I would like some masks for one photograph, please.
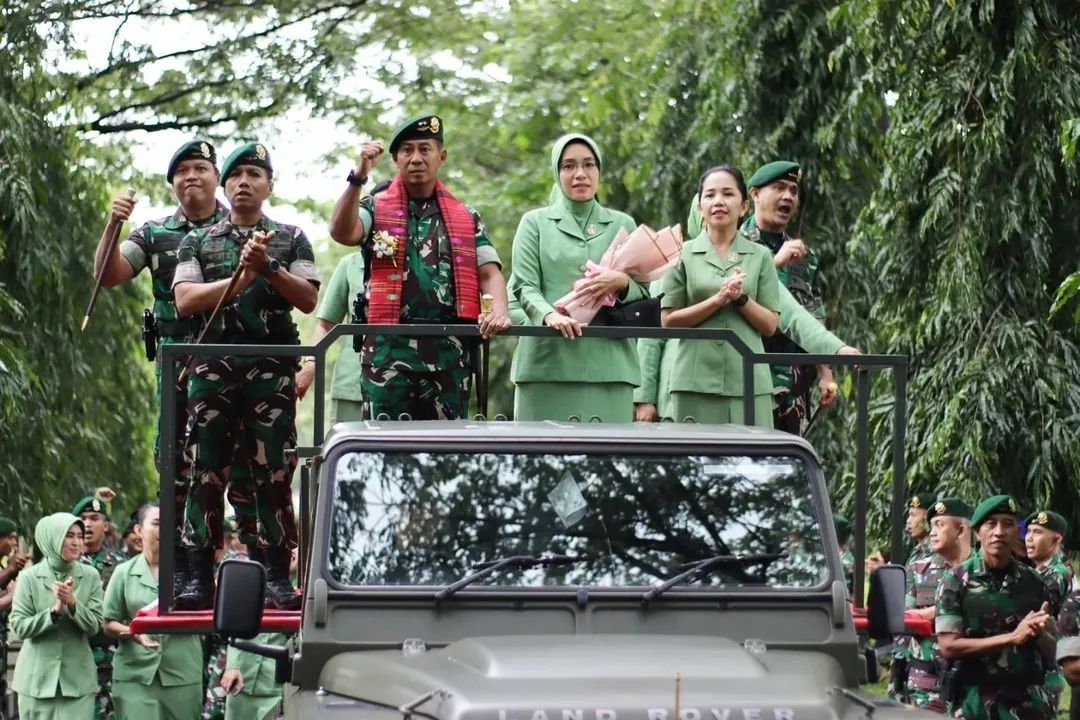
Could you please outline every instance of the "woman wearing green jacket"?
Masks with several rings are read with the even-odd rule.
[[[84,528],[81,519],[69,513],[55,513],[39,520],[33,537],[44,559],[20,573],[9,618],[9,628],[24,641],[15,669],[12,687],[19,695],[20,717],[24,720],[90,720],[94,713],[94,697],[98,690],[97,673],[88,639],[98,632],[101,624],[102,593],[100,576],[93,567],[77,562],[82,550]]]
[[[276,682],[276,660],[230,647],[227,652],[226,669],[221,678],[221,686],[228,694],[226,699],[225,720],[262,720],[269,717],[277,717],[276,710],[282,702],[282,685]],[[262,633],[255,637],[254,642],[270,645],[285,646],[288,637],[282,633]]]
[[[154,638],[144,635],[132,635],[130,625],[136,612],[158,598],[158,587],[160,540],[158,505],[147,503],[138,509],[136,531],[142,536],[143,552],[116,567],[105,595],[103,615],[105,633],[120,640],[113,658],[112,695],[118,720],[186,720],[199,717],[202,707],[202,676],[203,658],[200,640],[196,635],[167,635]]]
[[[702,233],[684,245],[680,263],[663,278],[662,322],[665,327],[729,329],[754,352],[763,352],[762,337],[772,335],[778,327],[779,283],[770,252],[738,231],[739,218],[748,210],[748,194],[741,172],[728,164],[709,169],[699,181],[699,203],[705,221]],[[690,418],[703,423],[744,423],[742,357],[727,341],[677,340],[675,344],[670,384],[672,413],[678,422]],[[768,366],[758,365],[754,372],[755,425],[772,427],[771,378]]]
[[[594,140],[582,134],[568,134],[557,140],[550,154],[555,181],[548,206],[524,214],[512,244],[513,273],[509,285],[512,316],[529,324],[549,326],[559,331],[563,338],[521,338],[513,359],[511,378],[515,384],[514,419],[531,420],[630,422],[633,418],[633,390],[641,379],[634,340],[581,339],[581,324],[555,310],[554,303],[571,290],[574,282],[584,276],[587,262],[599,262],[620,228],[631,230],[637,226],[629,215],[603,207],[596,199],[603,159]],[[622,303],[648,297],[647,288],[621,272],[609,269],[588,281],[582,289],[594,301],[614,293]]]

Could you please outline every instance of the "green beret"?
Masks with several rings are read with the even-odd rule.
[[[1065,518],[1061,515],[1052,511],[1039,511],[1030,515],[1025,519],[1028,526],[1035,524],[1042,526],[1047,529],[1065,536],[1068,530],[1068,524]]]
[[[914,493],[910,498],[908,504],[908,508],[921,509],[929,509],[938,499],[938,494],[935,492]]]
[[[14,520],[5,516],[0,516],[0,536],[5,536],[18,532],[18,527]]]
[[[834,515],[833,518],[834,527],[839,544],[843,545],[849,540],[852,532],[852,524],[848,519],[840,515]]]
[[[801,184],[802,178],[802,172],[798,163],[787,161],[775,161],[764,165],[754,172],[748,183],[748,188],[760,188],[778,180],[789,180]]]
[[[389,151],[392,159],[394,157],[399,146],[403,142],[411,140],[428,139],[433,139],[443,143],[443,123],[437,115],[426,113],[409,117],[393,131],[389,145]]]
[[[176,167],[181,161],[188,159],[202,159],[207,160],[212,164],[216,165],[216,154],[214,146],[208,142],[200,140],[192,140],[180,146],[173,155],[169,163],[166,176],[167,182],[172,183]]]
[[[931,520],[935,517],[942,516],[956,517],[970,520],[973,512],[972,507],[962,500],[957,498],[943,498],[930,505],[927,511],[927,521]]]
[[[71,512],[72,515],[79,516],[84,512],[95,512],[103,515],[108,519],[108,511],[106,503],[99,498],[92,496],[87,496],[76,503]]]
[[[976,507],[971,517],[972,525],[976,529],[989,516],[993,514],[1010,514],[1015,516],[1019,516],[1018,506],[1014,498],[1009,495],[996,495],[985,500]]]
[[[233,151],[224,162],[221,169],[221,184],[224,188],[226,180],[234,168],[240,165],[250,165],[265,168],[272,178],[273,170],[269,153],[262,143],[247,143]]]

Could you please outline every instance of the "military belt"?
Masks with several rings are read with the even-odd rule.
[[[159,336],[174,338],[184,338],[194,333],[195,326],[191,319],[184,319],[171,321],[165,320],[157,320],[157,327]]]

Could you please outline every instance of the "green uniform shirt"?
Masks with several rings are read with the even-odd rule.
[[[400,322],[407,323],[457,322],[450,241],[436,197],[426,199],[409,199],[408,206],[407,242],[403,279]],[[399,370],[422,372],[438,371],[456,363],[465,350],[459,338],[421,338],[372,336],[366,339],[361,357],[363,365]],[[488,263],[501,264],[498,254],[487,235],[485,226],[478,212],[468,207],[473,218],[477,261],[478,267]],[[369,247],[374,225],[375,196],[367,196],[360,200],[359,216],[365,230],[361,245]],[[367,287],[364,294],[370,296]]]
[[[322,297],[315,314],[318,319],[337,324],[351,318],[354,302],[358,293],[363,290],[364,259],[362,253],[356,252],[342,258],[322,293]],[[362,374],[358,355],[352,348],[351,341],[342,344],[338,358],[335,364],[330,392],[332,398],[359,402],[362,398],[360,385]]]
[[[680,263],[664,277],[662,284],[664,296],[661,302],[663,309],[679,309],[689,307],[708,299],[722,288],[724,281],[739,268],[745,273],[744,290],[757,303],[770,310],[779,311],[779,285],[771,254],[761,245],[753,242],[741,232],[736,234],[727,257],[720,257],[705,231],[684,245]],[[675,340],[675,355],[670,390],[742,397],[744,383],[742,357],[727,341]],[[762,336],[731,303],[704,320],[698,327],[712,329],[729,328],[754,352],[763,352]],[[754,395],[766,395],[772,393],[772,382],[768,366],[757,365],[754,372]]]
[[[171,216],[147,222],[134,231],[121,244],[119,249],[137,275],[146,267],[150,268],[154,300],[153,313],[158,322],[169,324],[178,320],[172,288],[174,271],[177,265],[177,250],[184,237],[194,229],[207,227],[216,223],[228,216],[228,209],[218,201],[212,216],[199,222],[190,221],[179,208]],[[161,326],[158,333],[163,337],[186,337],[174,335],[167,326]]]
[[[508,285],[513,313],[525,318],[529,325],[542,325],[545,316],[555,311],[554,303],[571,291],[574,282],[582,278],[588,261],[599,262],[621,227],[631,232],[637,225],[629,215],[597,205],[589,226],[582,230],[563,204],[554,204],[530,211],[522,217],[513,242],[513,273]],[[533,382],[640,383],[640,369],[634,340],[597,339],[591,340],[529,337],[520,339],[512,363],[511,378],[514,383]],[[647,287],[631,279],[622,301],[629,302],[648,297]]]
[[[243,651],[230,646],[227,653],[226,669],[239,669],[243,679],[242,694],[266,697],[280,696],[282,692],[282,685],[275,682],[276,660],[252,653]],[[271,645],[284,646],[287,641],[287,635],[280,633],[263,633],[256,636],[253,642]]]
[[[113,681],[137,681],[145,686],[151,684],[156,675],[164,687],[202,683],[202,647],[198,636],[179,634],[154,635],[161,647],[149,650],[131,638],[121,639],[113,655]],[[137,611],[158,599],[158,584],[144,555],[140,554],[117,567],[104,598],[103,617],[129,625]]]
[[[318,284],[319,278],[311,243],[299,227],[278,223],[263,215],[255,227],[247,230],[236,227],[227,218],[207,228],[194,230],[185,237],[178,249],[178,264],[174,274],[173,287],[182,282],[211,282],[231,278],[239,263],[241,249],[255,231],[274,232],[267,245],[268,256],[275,259],[292,274]],[[266,277],[259,277],[241,293],[224,305],[219,317],[205,339],[209,343],[270,344],[300,344],[297,329],[291,317],[292,306],[270,283]]]
[[[57,573],[44,560],[20,572],[9,618],[11,631],[24,641],[15,667],[12,688],[19,694],[36,698],[79,697],[95,693],[98,689],[97,673],[88,640],[100,631],[102,614],[102,596],[101,579],[94,567],[75,562],[69,571]],[[65,610],[55,617],[50,613],[57,600],[52,591],[52,582],[73,578],[76,601],[74,611]]]
[[[1059,663],[1070,658],[1080,657],[1080,592],[1075,591],[1067,597],[1057,618],[1058,638],[1056,653],[1056,658]]]
[[[994,570],[987,567],[981,554],[977,553],[943,576],[937,590],[935,629],[937,633],[957,633],[968,638],[984,638],[1013,631],[1029,612],[1037,611],[1048,598],[1048,589],[1044,581],[1035,570],[1013,560],[1002,570]],[[978,679],[971,684],[985,685],[1042,684],[1043,667],[1040,655],[1034,643],[1027,643],[1021,646],[1009,646],[994,654],[965,658],[965,672]]]

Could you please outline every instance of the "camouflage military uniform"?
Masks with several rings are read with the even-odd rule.
[[[384,413],[395,419],[405,412],[413,419],[452,419],[467,416],[472,369],[470,354],[460,338],[372,337],[366,338],[361,356],[362,369],[361,390],[364,417],[375,418]],[[437,201],[434,197],[427,200],[409,200],[408,241],[402,287],[401,322],[429,324],[457,322],[450,242]],[[478,265],[499,261],[479,214],[470,208],[474,221]],[[374,196],[361,199],[360,214],[368,231],[364,244],[370,240],[375,208]]]
[[[907,664],[905,687],[905,702],[940,713],[946,713],[946,703],[942,697],[939,679],[945,662],[940,653],[936,636],[918,637],[913,636],[899,641],[897,646],[902,646]],[[941,556],[935,554],[908,565],[909,579],[905,607],[910,610],[935,606],[937,589],[943,576],[949,571],[949,567]]]
[[[165,345],[191,342],[197,329],[193,319],[179,319],[171,286],[177,262],[177,249],[184,237],[192,230],[209,226],[225,218],[229,211],[218,201],[211,217],[196,223],[187,218],[179,207],[172,216],[147,222],[132,233],[120,246],[120,251],[137,275],[146,267],[150,268],[154,300],[153,311],[158,333],[158,351],[155,366],[157,401],[161,409],[161,359],[160,348]],[[183,508],[186,500],[188,466],[182,452],[177,452],[176,475],[176,508]],[[174,408],[177,432],[185,431],[187,416],[187,382],[177,387],[177,400]],[[155,462],[160,461],[160,416],[154,443]],[[176,540],[179,541],[181,523],[177,523]]]
[[[115,640],[106,636],[102,630],[89,640],[98,675],[99,691],[95,698],[95,720],[101,720],[115,717],[111,694],[112,668],[112,659],[116,644]],[[118,565],[126,560],[121,553],[105,544],[96,552],[82,554],[80,561],[95,568],[101,577],[103,590],[106,588],[114,570]]]
[[[1080,658],[1080,592],[1074,591],[1067,597],[1057,618],[1057,638],[1056,659],[1059,664],[1066,659]],[[1072,702],[1080,702],[1080,698],[1076,698]]]
[[[296,444],[294,374],[298,366],[295,358],[278,357],[235,356],[193,358],[189,384],[190,450],[193,461],[193,490],[186,499],[183,540],[192,549],[222,547],[223,494],[226,484],[237,516],[237,530],[240,541],[251,546],[295,547],[297,539],[291,494],[291,477],[297,459],[285,455]],[[230,278],[238,266],[242,247],[255,231],[273,232],[266,253],[295,275],[317,283],[318,275],[310,242],[299,228],[275,222],[263,216],[255,228],[241,229],[225,219],[208,228],[193,231],[180,244],[174,282],[211,282]],[[207,332],[206,342],[250,344],[299,344],[298,332],[290,314],[292,307],[262,276],[223,307],[215,326]],[[230,467],[239,459],[246,462],[249,474],[242,483]]]
[[[1013,560],[1003,571],[987,568],[981,555],[977,553],[943,576],[937,592],[935,628],[938,633],[957,633],[968,638],[984,638],[1013,631],[1029,612],[1038,611],[1047,599],[1048,590],[1038,572]],[[993,655],[965,658],[959,662],[954,698],[948,700],[951,713],[966,720],[1047,720],[1053,717],[1049,696],[1043,685],[1046,668],[1034,641],[1020,646],[1010,646]]]
[[[1055,554],[1043,568],[1038,570],[1050,592],[1049,602],[1051,615],[1057,616],[1061,614],[1066,600],[1070,595],[1073,582],[1073,572],[1064,562],[1060,554]],[[1050,695],[1052,706],[1056,714],[1063,693],[1067,683],[1061,670],[1055,666],[1047,671],[1045,686]],[[1059,638],[1062,633],[1059,627]]]
[[[773,383],[774,427],[793,434],[801,434],[809,413],[810,391],[817,374],[814,366],[793,366],[771,365]],[[824,325],[825,311],[816,255],[810,250],[806,257],[776,270],[779,280],[799,303],[816,319]],[[763,244],[775,255],[790,238],[786,233],[779,234],[763,231],[757,227],[754,219],[750,218],[741,229],[754,241]],[[780,332],[764,340],[765,351],[779,353],[805,352],[796,343]]]

